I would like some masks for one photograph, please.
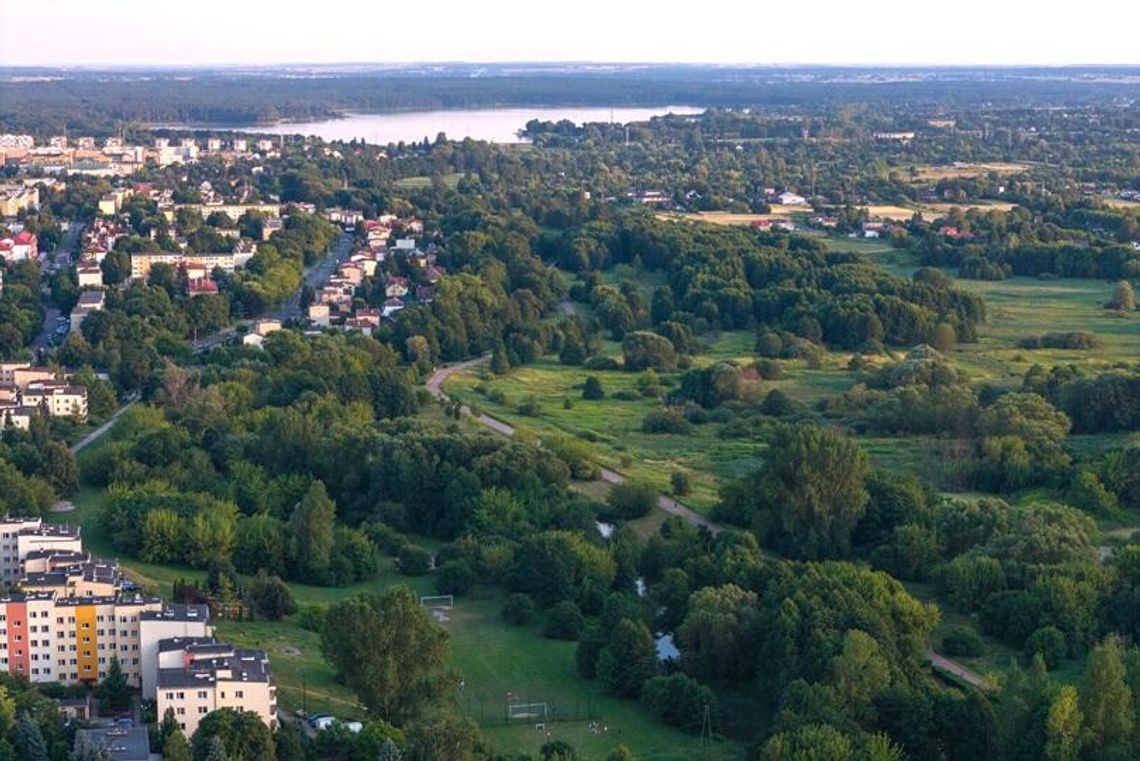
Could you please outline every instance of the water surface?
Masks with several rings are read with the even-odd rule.
[[[557,121],[568,120],[578,124],[597,122],[614,122],[623,124],[648,120],[653,117],[668,114],[688,115],[702,113],[704,109],[688,106],[618,108],[598,107],[546,107],[445,110],[374,114],[349,114],[342,118],[261,126],[251,125],[232,129],[241,132],[280,135],[314,135],[326,141],[361,139],[368,143],[382,145],[401,142],[434,141],[438,133],[443,132],[449,139],[461,140],[467,137],[497,143],[522,143],[517,133],[529,120]]]

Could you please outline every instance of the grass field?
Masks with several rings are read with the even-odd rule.
[[[1003,175],[1014,174],[1026,171],[1030,165],[1017,162],[990,162],[988,163],[966,164],[925,165],[916,167],[915,179],[924,182],[935,182],[945,179],[973,177],[992,172]]]
[[[587,721],[551,722],[546,729],[555,737],[572,742],[581,759],[603,759],[619,742],[628,745],[642,761],[681,761],[704,758],[720,761],[738,757],[739,747],[729,741],[704,747],[698,739],[660,724],[647,715],[637,703],[604,696],[598,684],[579,678],[575,668],[575,643],[542,639],[538,625],[517,628],[502,623],[499,614],[504,594],[496,590],[481,589],[469,597],[460,599],[445,626],[451,634],[451,665],[465,680],[465,690],[455,697],[456,706],[481,725],[488,740],[502,752],[535,754],[548,738],[530,722],[508,725],[504,719],[506,693],[520,696],[511,702],[546,702],[566,714],[592,715],[610,730],[604,734],[590,733]],[[311,713],[328,713],[347,719],[364,718],[365,712],[350,689],[339,683],[320,653],[320,635],[301,628],[292,618],[282,622],[217,621],[216,636],[239,646],[265,649],[270,658],[282,708],[293,711],[304,708]],[[394,584],[407,584],[419,594],[434,594],[433,577],[409,577],[398,574],[386,558],[375,578],[348,587],[330,588],[288,583],[299,605],[329,604],[361,592],[377,591]],[[97,555],[116,557],[111,541],[99,530],[97,519],[103,493],[86,488],[75,496],[76,511],[50,514],[48,520],[82,524],[85,546]],[[184,567],[152,565],[122,558],[125,575],[165,598],[170,596],[171,583],[177,579],[202,580],[205,572]]]
[[[399,179],[395,181],[394,186],[405,189],[420,189],[430,187],[432,180],[431,176],[416,176]],[[450,173],[443,176],[444,185],[450,189],[456,189],[459,179],[463,176],[461,173]]]

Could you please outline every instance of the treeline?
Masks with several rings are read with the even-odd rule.
[[[687,326],[695,335],[713,329],[743,329],[762,325],[836,348],[881,347],[884,343],[910,345],[930,340],[940,324],[948,325],[960,341],[974,340],[977,323],[986,316],[980,298],[952,288],[944,281],[917,279],[908,281],[887,274],[855,255],[829,253],[824,244],[801,237],[771,236],[742,229],[660,222],[650,215],[628,214],[611,221],[568,231],[557,243],[556,252],[560,266],[573,272],[597,271],[617,264],[629,264],[666,275],[667,286],[655,290],[650,304],[628,302],[637,296],[598,284],[575,293],[594,302],[601,322],[618,339],[630,328],[671,323]]]
[[[1036,364],[1026,374],[1023,384],[1026,389],[1042,395],[1071,418],[1075,433],[1099,433],[1140,430],[1140,369],[1122,369],[1092,374],[1075,365],[1055,366],[1048,371]]]

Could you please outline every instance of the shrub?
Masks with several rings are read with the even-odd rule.
[[[466,559],[453,559],[443,564],[436,579],[436,587],[440,594],[462,595],[470,591],[475,585],[477,578],[475,570]]]
[[[760,376],[766,380],[777,380],[783,377],[783,367],[779,362],[773,359],[763,359],[756,362],[755,368]]]
[[[689,475],[682,471],[674,471],[670,478],[672,493],[677,496],[683,496],[689,494],[691,490],[691,479]]]
[[[643,420],[642,429],[644,433],[655,434],[688,434],[692,429],[692,425],[685,417],[681,410],[673,407],[651,411]]]
[[[431,560],[431,554],[424,548],[409,544],[402,547],[397,558],[401,573],[411,576],[418,576],[426,574],[430,570]]]
[[[600,380],[595,376],[588,376],[585,381],[582,393],[582,398],[588,400],[599,400],[605,398],[605,393]]]
[[[1054,626],[1044,626],[1034,631],[1027,639],[1024,646],[1024,655],[1027,661],[1031,661],[1035,655],[1040,654],[1047,669],[1051,671],[1059,666],[1067,654],[1067,645],[1066,638],[1063,632]]]
[[[543,626],[543,635],[548,638],[556,639],[573,640],[577,639],[584,623],[583,616],[577,605],[573,601],[565,600],[555,605],[547,612],[547,616]]]
[[[628,401],[637,401],[642,397],[635,391],[627,389],[623,389],[615,392],[611,395],[613,399]]]
[[[647,483],[628,480],[622,483],[614,485],[607,496],[607,501],[616,517],[627,519],[634,519],[643,517],[651,511],[656,501],[656,490]]]
[[[501,609],[501,616],[504,622],[514,625],[525,625],[531,621],[535,612],[535,604],[528,594],[515,592],[508,596]]]
[[[640,698],[643,706],[664,723],[677,727],[688,733],[698,733],[702,729],[706,705],[712,715],[716,714],[716,698],[711,689],[685,674],[678,673],[668,676],[656,676],[646,681],[642,689]]]
[[[616,359],[606,356],[595,356],[590,358],[583,364],[586,369],[595,371],[616,370],[621,369],[621,366]]]
[[[942,652],[946,655],[953,657],[977,657],[984,654],[984,643],[976,631],[967,626],[956,625],[948,628],[942,639]]]
[[[297,615],[295,621],[300,628],[313,632],[320,633],[323,628],[327,606],[316,604],[304,606]]]
[[[532,394],[526,397],[516,408],[518,414],[526,416],[538,416],[541,412],[541,407],[538,399],[536,395]]]
[[[246,602],[257,615],[266,620],[278,621],[296,611],[296,602],[289,587],[276,575],[268,575],[262,569],[249,585],[246,592]]]

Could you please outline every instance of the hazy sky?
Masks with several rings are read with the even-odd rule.
[[[554,2],[503,0],[427,0],[423,2],[359,0],[328,2],[237,0],[0,0],[0,62],[4,65],[151,65],[453,61],[613,61],[741,63],[876,63],[1007,64],[1140,63],[1140,0],[1091,0],[1063,6],[1052,0],[954,0],[945,3],[905,0],[818,0],[806,2],[763,0],[579,0]]]

